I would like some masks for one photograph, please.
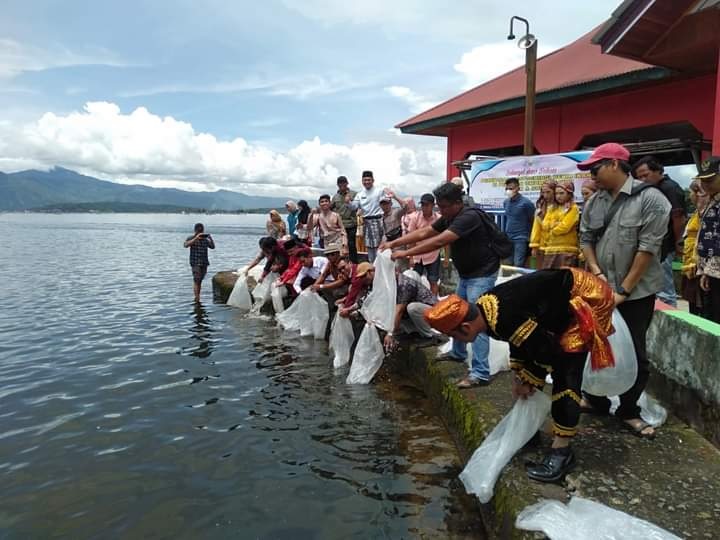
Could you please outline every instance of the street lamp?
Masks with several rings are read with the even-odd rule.
[[[525,50],[526,92],[524,136],[524,155],[532,155],[534,152],[534,144],[533,139],[535,116],[536,78],[537,48],[538,39],[529,31],[529,22],[524,18],[517,16],[513,16],[510,20],[510,28],[508,36],[508,40],[514,40],[516,37],[513,32],[514,23],[516,20],[525,23],[525,35],[520,38],[517,43],[518,47]]]

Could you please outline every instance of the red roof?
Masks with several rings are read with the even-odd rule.
[[[601,25],[574,42],[539,59],[537,64],[536,89],[538,94],[548,91],[621,75],[654,67],[637,61],[602,54],[600,46],[593,44],[591,39]],[[402,128],[485,106],[524,96],[526,83],[525,70],[522,66],[492,80],[482,84],[401,123],[395,127]]]

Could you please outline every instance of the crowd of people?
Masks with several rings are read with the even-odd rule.
[[[597,147],[578,167],[592,177],[582,185],[582,208],[575,202],[574,183],[545,183],[535,204],[521,193],[518,179],[506,181],[505,218],[500,232],[492,218],[474,204],[459,177],[420,197],[418,210],[412,200],[398,198],[391,190],[377,188],[371,170],[362,173],[362,189],[351,191],[347,177],[338,177],[336,195],[321,195],[314,210],[305,201],[287,202],[287,225],[274,210],[267,221],[267,235],[259,241],[260,252],[249,268],[264,262],[260,283],[272,274],[273,303],[278,312],[307,287],[322,295],[339,317],[361,318],[360,309],[373,285],[375,259],[379,251],[390,250],[397,270],[394,326],[383,335],[386,350],[395,349],[401,336],[415,334],[423,343],[436,344],[451,336],[452,348],[437,360],[466,363],[468,342],[473,345],[468,373],[456,383],[460,389],[490,385],[489,337],[510,343],[513,394],[521,399],[544,387],[547,373],[552,373],[553,444],[543,461],[528,468],[528,475],[538,481],[557,481],[575,462],[570,446],[581,412],[607,415],[611,406],[607,396],[594,396],[581,392],[583,361],[590,351],[594,370],[614,365],[609,344],[612,310],[618,310],[627,324],[636,353],[637,379],[621,397],[615,416],[638,437],[653,438],[656,430],[642,419],[637,402],[650,376],[645,340],[657,296],[671,304],[677,303],[671,265],[677,254],[682,254],[682,293],[692,311],[720,323],[720,156],[703,161],[689,189],[693,211],[688,221],[683,190],[669,177],[658,160],[647,156],[631,165],[629,151],[620,144],[608,143]],[[190,248],[195,284],[203,279],[208,249],[215,246],[200,225],[184,244]],[[446,250],[459,277],[455,294],[438,299],[442,250]],[[533,259],[536,271],[495,286],[501,262],[527,267]],[[322,255],[312,254],[313,238],[323,250]],[[367,262],[360,262],[357,251],[367,251]],[[411,267],[418,275],[403,272]]]

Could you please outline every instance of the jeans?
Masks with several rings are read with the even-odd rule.
[[[522,239],[516,240],[514,239],[512,240],[514,248],[513,251],[512,262],[513,266],[518,267],[524,267],[525,261],[527,257],[528,247],[528,239]]]
[[[661,264],[663,271],[664,281],[662,290],[657,295],[660,300],[669,305],[675,307],[677,306],[677,294],[674,282],[672,266],[675,257],[675,253],[674,251],[667,254],[667,256],[663,259]]]
[[[472,344],[473,353],[469,377],[473,379],[488,380],[490,376],[488,356],[489,352],[489,336],[485,333],[480,333],[476,338]],[[473,304],[477,302],[478,298],[484,294],[494,286],[497,277],[497,273],[489,276],[473,278],[460,278],[456,293],[463,299]],[[466,358],[466,344],[457,340],[453,340],[451,354],[457,358]]]

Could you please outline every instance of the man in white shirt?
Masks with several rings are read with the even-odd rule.
[[[328,258],[320,256],[313,257],[310,252],[304,252],[299,256],[302,267],[293,284],[294,289],[298,294],[306,288],[316,283],[316,281],[323,273],[328,263]],[[332,277],[328,276],[327,280],[332,281]]]
[[[371,263],[375,260],[377,253],[377,249],[381,242],[384,234],[382,218],[383,214],[380,204],[380,200],[384,197],[384,190],[374,187],[374,179],[372,171],[367,170],[362,173],[362,182],[364,189],[358,192],[352,200],[348,197],[346,200],[347,205],[354,210],[359,210],[363,217],[364,223],[364,238],[368,255],[368,259]]]

